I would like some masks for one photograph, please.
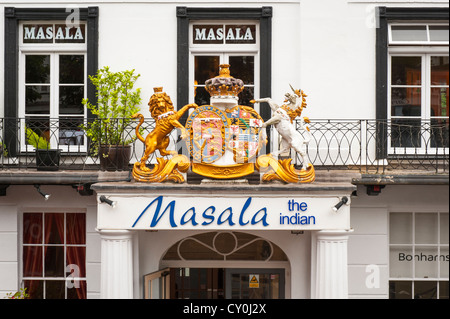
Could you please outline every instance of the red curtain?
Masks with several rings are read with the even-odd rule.
[[[23,219],[24,223],[23,242],[23,277],[32,277],[36,276],[39,277],[43,276],[43,261],[42,246],[26,246],[26,244],[42,244],[42,213],[25,213]],[[27,289],[27,292],[31,297],[40,295],[40,281],[26,281],[25,285]]]
[[[86,223],[85,214],[71,213],[66,214],[66,244],[68,245],[75,244],[80,245],[84,245],[86,242],[85,233],[86,235]],[[85,247],[67,247],[67,265],[75,264],[80,273],[74,273],[75,276],[80,277],[85,277],[86,275],[85,263],[86,249]],[[78,299],[86,299],[86,287],[85,282],[75,282],[76,292]]]
[[[72,247],[67,245],[85,245],[86,223],[85,214],[73,213],[66,214],[66,242],[64,239],[64,213],[46,213],[44,222],[42,219],[43,213],[24,213],[23,252],[23,273],[24,277],[38,277],[47,276],[43,272],[43,265],[59,274],[66,275],[66,266],[74,264],[79,272],[73,274],[77,277],[86,277],[86,271],[85,262],[86,258],[86,247]],[[33,244],[42,245],[42,235],[44,235],[44,244],[66,244],[66,260],[61,262],[62,256],[55,255],[53,260],[47,254],[48,246],[44,246],[44,252],[42,252],[42,246],[27,246],[27,244]],[[30,280],[25,283],[30,297],[35,298],[41,296],[42,292],[42,280]],[[68,296],[81,299],[86,299],[86,281],[78,282],[73,283],[76,293],[75,297],[72,291],[68,292]],[[46,264],[51,261],[55,261],[55,265]],[[63,265],[64,269],[58,269],[59,265]],[[45,234],[41,234],[43,229],[45,229]]]

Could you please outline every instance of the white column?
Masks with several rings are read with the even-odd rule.
[[[316,233],[315,272],[315,288],[312,295],[317,299],[348,299],[348,264],[347,255],[348,231],[320,231]]]
[[[132,247],[133,233],[125,230],[110,231],[100,230],[101,238],[101,288],[100,297],[103,299],[133,299],[133,270]]]

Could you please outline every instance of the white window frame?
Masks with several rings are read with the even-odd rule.
[[[448,23],[391,23],[390,25],[389,23],[388,34],[388,40],[390,45],[400,45],[404,44],[415,45],[448,45],[450,41],[431,41],[430,38],[430,26],[448,26]],[[427,40],[425,41],[396,41],[392,40],[392,29],[393,25],[394,27],[399,26],[405,27],[412,26],[425,26],[426,28]]]
[[[60,55],[84,55],[84,98],[87,98],[87,83],[88,79],[87,74],[87,31],[85,34],[85,39],[84,43],[23,43],[23,24],[65,24],[61,21],[24,21],[19,24],[19,62],[18,91],[19,97],[18,116],[21,120],[20,126],[24,132],[25,122],[25,55],[50,55],[50,113],[48,115],[50,122],[50,128],[55,127],[52,123],[57,122],[56,128],[52,132],[50,139],[50,144],[52,148],[58,148],[65,152],[87,152],[87,139],[85,134],[81,135],[82,141],[81,145],[59,145],[59,117],[70,118],[70,117],[79,118],[83,118],[83,122],[85,121],[87,114],[85,107],[83,114],[65,115],[67,114],[60,115],[58,110],[59,100],[59,66],[58,59]],[[29,151],[34,147],[27,145],[26,140],[25,133],[22,133],[20,137],[21,152]],[[26,115],[29,117],[35,117],[42,118],[47,116],[38,114],[33,116]],[[84,21],[80,23],[88,26]]]
[[[259,22],[252,20],[218,20],[214,21],[208,20],[195,20],[190,22],[189,27],[189,73],[190,77],[189,84],[189,101],[194,102],[195,56],[219,56],[220,60],[220,64],[229,64],[229,56],[254,56],[254,85],[246,85],[246,87],[254,87],[254,98],[259,99],[260,82],[259,84],[260,72],[260,27]],[[255,31],[256,39],[255,43],[247,44],[194,44],[193,25],[200,25],[255,25]],[[231,76],[233,76],[233,67],[232,64],[230,68]],[[255,110],[259,113],[259,105],[255,105]],[[219,73],[219,68],[217,71],[217,76]]]
[[[389,39],[388,58],[388,70],[387,74],[388,80],[388,105],[387,116],[389,122],[398,118],[407,119],[421,119],[421,128],[431,128],[431,119],[447,119],[450,117],[436,116],[431,117],[431,87],[448,87],[448,85],[442,86],[431,85],[430,81],[431,73],[430,56],[449,56],[448,42],[442,41],[392,41],[392,26],[427,26],[427,31],[429,35],[429,26],[448,26],[448,23],[410,23],[406,24],[392,23],[389,27],[388,35]],[[421,117],[416,117],[412,116],[408,117],[400,117],[392,116],[391,93],[392,87],[403,87],[391,84],[392,66],[392,57],[397,56],[421,56],[422,60],[422,67],[421,71],[422,77],[422,83],[416,87],[421,88]],[[388,154],[405,155],[428,155],[426,154],[441,155],[448,154],[450,148],[446,147],[431,147],[430,143],[426,143],[423,141],[430,141],[429,129],[421,129],[421,147],[391,147],[391,134],[388,134]],[[411,85],[404,85],[404,87],[411,87]]]
[[[87,276],[87,252],[88,254],[87,247],[87,224],[85,233],[86,239],[85,244],[66,244],[66,237],[67,232],[66,225],[66,217],[68,213],[84,214],[87,222],[87,213],[85,209],[63,209],[48,208],[44,209],[25,209],[20,215],[19,231],[20,237],[20,269],[19,276],[21,284],[20,286],[23,287],[25,281],[65,281],[65,299],[67,299],[67,290],[69,282],[83,281],[87,284],[88,283]],[[74,276],[75,274],[62,277],[45,277],[45,259],[44,248],[42,252],[43,274],[41,277],[23,277],[23,266],[24,262],[23,251],[23,246],[34,247],[43,247],[47,246],[58,247],[64,247],[64,263],[66,263],[67,253],[67,247],[82,247],[86,248],[85,267],[86,277],[80,277]],[[64,244],[44,244],[45,236],[45,214],[51,214],[54,213],[60,213],[64,214]],[[43,219],[42,238],[42,243],[38,244],[23,244],[24,227],[23,216],[26,213],[37,213],[42,214]],[[43,287],[43,294],[46,296],[45,285]],[[70,271],[65,268],[66,274]]]
[[[446,247],[448,251],[449,244],[441,243],[440,240],[441,219],[441,215],[450,213],[446,212],[424,212],[420,211],[414,212],[390,212],[390,214],[406,213],[412,215],[411,230],[412,243],[400,243],[392,244],[390,239],[389,242],[389,256],[391,252],[391,248],[396,247],[402,247],[411,246],[411,253],[413,257],[416,253],[416,247],[429,247],[431,248],[436,247],[438,251],[438,256],[442,255],[441,254],[441,249]],[[434,244],[418,244],[415,242],[416,218],[416,214],[426,214],[428,213],[433,214],[437,214],[437,233],[438,243]],[[416,262],[414,257],[412,261],[412,277],[392,277],[389,273],[389,282],[394,281],[401,282],[399,281],[412,282],[412,296],[414,296],[414,282],[421,281],[428,281],[437,282],[437,298],[439,298],[439,282],[443,281],[447,281],[450,279],[447,277],[441,277],[441,264],[439,261],[437,264],[438,270],[437,268],[438,276],[436,277],[424,278],[416,277],[415,272]],[[391,225],[388,220],[389,232],[391,232]]]

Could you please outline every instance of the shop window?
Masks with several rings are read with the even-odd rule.
[[[389,295],[391,299],[449,299],[449,213],[390,213],[390,270]]]
[[[22,279],[25,287],[31,299],[86,299],[87,288],[86,281],[86,213],[52,213],[28,212],[23,214],[22,257]]]
[[[206,260],[241,261],[245,260],[252,261],[287,261],[287,257],[281,249],[276,245],[268,241],[253,235],[237,232],[210,232],[185,238],[174,245],[164,255],[163,260]]]

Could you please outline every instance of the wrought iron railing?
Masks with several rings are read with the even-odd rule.
[[[440,119],[427,122],[363,120],[312,120],[309,125],[311,137],[307,147],[307,159],[318,169],[350,169],[368,173],[380,174],[393,170],[425,170],[437,173],[448,173],[449,165],[449,119]],[[100,170],[100,160],[95,147],[80,127],[87,119],[22,119],[1,118],[0,123],[0,169],[37,169],[35,146],[31,145],[40,137],[50,144],[44,148],[59,148],[61,155],[58,168],[68,170]],[[129,169],[134,162],[139,161],[144,153],[144,144],[136,138],[135,129],[138,124],[137,120],[127,125],[121,136],[122,141],[131,141],[131,155]],[[171,143],[168,149],[175,149],[181,153],[188,154],[184,143],[175,131],[171,136]],[[145,120],[140,127],[140,134],[145,138],[154,128],[154,120]],[[272,126],[268,131],[273,149],[277,147],[278,138]],[[108,119],[114,126],[123,123],[123,119]],[[291,152],[294,164],[300,165],[300,157]],[[295,124],[303,136],[306,132],[300,129],[300,121]],[[147,163],[154,163],[156,154],[152,156]]]

